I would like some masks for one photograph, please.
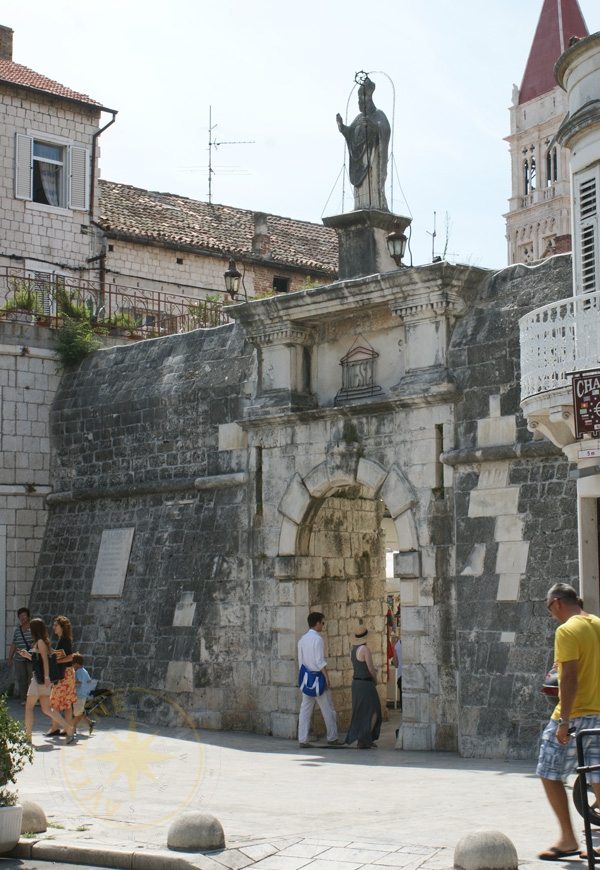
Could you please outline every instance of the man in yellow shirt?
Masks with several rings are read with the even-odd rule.
[[[557,583],[549,590],[546,603],[551,614],[560,624],[556,631],[554,660],[558,663],[559,701],[550,720],[543,733],[536,773],[541,777],[547,797],[560,825],[560,836],[554,845],[538,856],[541,860],[558,861],[579,851],[578,842],[572,827],[564,782],[577,765],[575,734],[578,730],[600,727],[600,619],[585,612],[581,606],[576,592],[569,584]],[[584,746],[586,764],[600,764],[600,738],[590,738]],[[600,770],[587,775],[600,802]]]

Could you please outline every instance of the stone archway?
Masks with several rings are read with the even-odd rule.
[[[385,633],[385,553],[381,525],[384,508],[388,511],[394,523],[401,548],[414,565],[419,563],[419,545],[413,508],[416,503],[416,493],[399,466],[395,464],[389,469],[360,455],[356,445],[330,449],[326,459],[302,478],[298,473],[291,478],[279,506],[282,515],[276,573],[279,584],[279,606],[274,621],[279,659],[274,668],[274,681],[279,686],[280,708],[272,717],[272,732],[278,736],[295,737],[298,694],[296,688],[296,646],[298,638],[306,631],[306,616],[310,609],[322,610],[327,616],[327,647],[328,665],[340,729],[347,728],[351,707],[350,635],[358,617],[364,617],[372,629],[374,658],[383,670],[386,664]],[[385,688],[381,687],[382,702],[385,706]]]

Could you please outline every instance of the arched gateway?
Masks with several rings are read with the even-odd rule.
[[[311,610],[321,610],[327,615],[327,645],[328,667],[339,724],[342,729],[348,726],[351,707],[350,689],[352,674],[349,656],[352,632],[359,617],[364,617],[372,632],[372,647],[376,662],[384,670],[386,665],[385,602],[385,540],[381,522],[385,512],[394,521],[399,549],[417,567],[420,562],[418,533],[412,509],[418,496],[397,463],[386,469],[379,463],[364,457],[358,444],[329,445],[326,460],[314,466],[303,478],[297,472],[289,481],[279,505],[281,520],[276,576],[280,583],[280,600],[277,627],[281,669],[275,669],[286,681],[296,673],[296,642],[306,629],[306,615]],[[273,732],[282,736],[295,736],[295,713],[276,712],[273,716]],[[298,692],[294,688],[292,709],[299,703]],[[384,682],[379,688],[384,704],[386,687]]]

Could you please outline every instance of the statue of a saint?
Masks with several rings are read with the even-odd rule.
[[[388,149],[391,132],[388,120],[383,111],[377,109],[373,101],[374,83],[365,75],[358,91],[358,97],[360,113],[349,126],[344,125],[341,115],[337,114],[336,118],[339,130],[346,139],[349,153],[349,175],[354,188],[354,209],[374,208],[389,211],[385,195],[385,184],[387,176]]]

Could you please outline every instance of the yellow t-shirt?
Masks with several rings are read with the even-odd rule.
[[[578,660],[577,676],[578,680],[578,687],[570,718],[588,715],[600,715],[600,618],[592,615],[576,615],[571,617],[557,628],[555,636],[555,660],[558,664],[559,686],[562,672],[562,662]],[[555,720],[561,717],[560,699],[551,718]]]

